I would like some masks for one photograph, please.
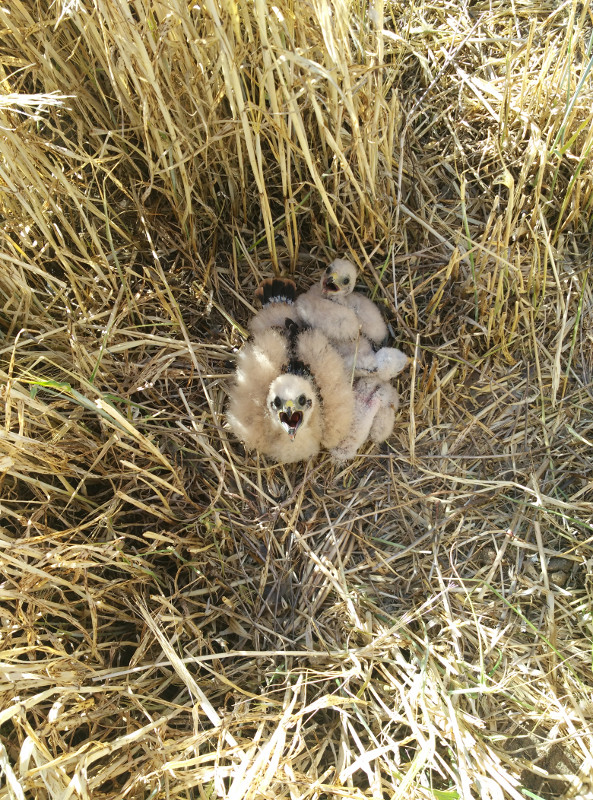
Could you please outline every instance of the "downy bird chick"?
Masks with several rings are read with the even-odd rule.
[[[254,449],[278,462],[287,463],[310,459],[322,449],[335,447],[351,427],[354,405],[354,397],[342,358],[322,332],[303,328],[288,317],[280,321],[279,309],[290,304],[285,301],[290,290],[276,282],[274,287],[268,284],[260,294],[265,304],[250,326],[254,334],[239,354],[234,384],[231,388],[227,419],[232,430],[248,449]]]
[[[355,291],[357,268],[347,259],[336,259],[327,268],[320,281],[296,299],[295,306],[300,319],[305,323],[324,332],[340,352],[348,368],[355,377],[372,376],[384,381],[391,379],[404,369],[408,362],[407,356],[397,348],[383,347],[375,351],[373,345],[379,345],[387,338],[388,330],[379,309],[367,296]]]

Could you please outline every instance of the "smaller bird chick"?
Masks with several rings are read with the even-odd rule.
[[[337,446],[331,450],[332,457],[340,463],[352,459],[363,444],[368,440],[378,443],[384,441],[389,437],[393,430],[395,419],[395,414],[399,405],[399,396],[395,389],[389,382],[366,378],[357,379],[353,386],[355,402],[352,424],[347,434]]]
[[[388,329],[379,309],[367,296],[355,291],[357,268],[347,259],[336,259],[327,268],[320,281],[296,299],[295,307],[300,318],[304,323],[323,331],[342,355],[347,367],[355,377],[372,376],[384,381],[391,379],[404,369],[408,362],[407,356],[396,348],[382,347],[376,351],[373,345],[380,345],[387,337]]]

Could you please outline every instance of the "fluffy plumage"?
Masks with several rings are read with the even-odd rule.
[[[393,429],[395,416],[399,403],[399,398],[396,390],[390,383],[368,378],[359,378],[353,385],[355,404],[351,427],[344,438],[340,442],[331,452],[333,458],[339,462],[347,461],[355,456],[359,448],[369,439],[375,442],[381,442],[388,438]]]
[[[356,342],[342,342],[334,340],[334,345],[343,358],[348,371],[356,377],[372,376],[379,380],[387,381],[399,374],[407,365],[409,361],[408,357],[399,349],[390,347],[383,347],[375,351],[370,341],[362,335]]]
[[[356,270],[342,275],[338,278],[337,273],[332,273],[331,264],[323,275],[320,282],[314,285],[305,293],[299,296],[296,301],[296,309],[300,319],[306,324],[323,331],[330,339],[344,342],[355,341],[359,334],[360,324],[355,310],[348,305],[346,299],[354,287],[356,278]]]
[[[322,449],[335,447],[351,427],[354,405],[354,397],[342,358],[321,331],[305,329],[288,316],[294,308],[286,292],[286,286],[281,283],[260,292],[265,305],[251,322],[252,337],[239,354],[234,384],[231,388],[227,418],[232,431],[250,449],[254,449],[278,462],[292,462],[309,459]]]
[[[393,430],[395,422],[395,416],[399,406],[399,395],[394,386],[387,382],[380,382],[377,391],[379,399],[379,408],[374,418],[370,429],[369,436],[370,440],[376,443],[382,442],[389,438]]]
[[[296,299],[295,307],[299,317],[304,323],[324,332],[341,354],[348,368],[354,376],[373,376],[385,382],[402,371],[408,362],[407,356],[396,348],[383,347],[376,351],[373,346],[382,343],[387,336],[388,330],[380,311],[374,303],[364,295],[355,291],[357,268],[347,259],[336,259],[327,268],[320,281]]]

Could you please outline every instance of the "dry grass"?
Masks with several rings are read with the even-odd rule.
[[[0,797],[13,800],[248,798],[335,799],[592,797],[593,763],[591,564],[593,560],[592,374],[593,298],[589,274],[593,187],[593,8],[585,3],[438,3],[212,0],[193,5],[174,0],[11,0],[0,8],[0,216],[0,387],[4,408],[0,440],[0,766],[5,778]],[[246,456],[224,429],[225,385],[243,338],[256,282],[277,270],[307,287],[321,264],[346,251],[356,260],[413,366],[401,379],[402,409],[392,439],[339,470],[327,457],[288,469]]]

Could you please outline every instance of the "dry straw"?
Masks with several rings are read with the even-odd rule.
[[[592,9],[588,0],[544,3],[427,3],[230,0],[62,0],[34,3],[11,0],[0,7],[0,387],[4,410],[0,432],[0,766],[6,800],[273,798],[317,800],[590,797],[593,787],[590,572],[593,561],[592,292],[589,277],[593,173]],[[286,469],[245,453],[224,428],[225,389],[261,277],[288,272],[305,288],[328,260],[346,252],[355,260],[413,366],[399,381],[403,405],[392,440],[339,469],[326,458]]]

